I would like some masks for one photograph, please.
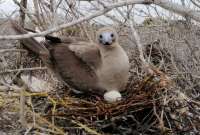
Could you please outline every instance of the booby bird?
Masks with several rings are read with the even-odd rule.
[[[88,41],[80,40],[76,40],[76,38],[67,38],[63,39],[58,37],[46,36],[46,41],[41,43],[37,42],[34,38],[23,39],[21,40],[25,47],[26,47],[33,52],[39,55],[43,62],[50,68],[55,72],[59,74],[63,81],[70,85],[77,90],[86,91],[97,93],[102,95],[107,102],[111,103],[121,99],[122,97],[120,93],[125,87],[128,80],[129,74],[129,60],[127,54],[119,44],[118,41],[118,34],[113,28],[109,27],[104,27],[99,30],[96,35],[96,42],[93,43]],[[17,22],[12,21],[12,26],[17,34],[25,34],[28,32],[16,23]]]

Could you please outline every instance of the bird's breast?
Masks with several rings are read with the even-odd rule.
[[[104,56],[102,59],[102,64],[101,68],[97,71],[97,73],[99,80],[99,84],[105,88],[105,89],[110,90],[110,89],[121,90],[122,86],[123,88],[126,84],[128,80],[129,68],[129,62],[128,57],[124,51],[125,50],[118,50],[115,52],[110,52],[105,55]]]

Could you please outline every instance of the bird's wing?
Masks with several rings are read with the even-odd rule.
[[[61,36],[57,37],[59,36],[46,35],[45,38],[45,40],[51,43],[64,43],[68,44],[73,43],[79,41],[87,41],[84,39],[79,37],[65,36]]]
[[[85,91],[96,90],[95,92],[103,92],[103,91],[98,85],[98,76],[97,76],[95,67],[98,68],[98,64],[100,63],[100,57],[97,50],[92,47],[92,49],[87,47],[83,47],[83,44],[71,44],[62,43],[54,45],[51,51],[52,57],[52,59],[56,68],[56,71],[59,73],[63,80],[72,86],[76,89]],[[72,46],[76,46],[77,47],[72,47]]]
[[[97,68],[101,65],[102,61],[101,60],[101,56],[99,48],[94,44],[86,42],[77,42],[79,43],[74,43],[69,45],[69,50],[73,52],[76,56],[82,60],[91,67],[93,68]]]
[[[40,55],[44,55],[42,54],[49,55],[49,51],[48,50],[44,45],[39,43],[38,41],[33,38],[27,38],[25,39],[21,39],[21,40],[25,47],[26,47],[30,50],[34,52],[35,54]],[[28,32],[26,29],[21,26],[15,21],[11,20],[10,23],[11,21],[11,26],[16,33],[17,34],[27,34]]]
[[[45,62],[48,67],[51,67],[51,63],[52,65],[50,58],[51,57],[50,54],[49,50],[44,46],[45,45],[39,42],[34,38],[25,38],[27,39],[22,39],[20,40],[25,47],[29,49],[29,50],[33,52],[37,55]],[[15,21],[11,20],[10,23],[11,21],[11,26],[16,33],[17,34],[26,34],[29,32],[21,26]]]

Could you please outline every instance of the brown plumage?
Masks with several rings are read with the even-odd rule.
[[[46,36],[46,41],[42,43],[37,42],[34,38],[24,39],[22,41],[25,46],[30,50],[39,55],[46,65],[50,68],[55,72],[59,74],[63,81],[71,85],[76,89],[83,91],[91,91],[95,93],[104,94],[104,98],[107,100],[105,96],[105,92],[114,91],[119,91],[123,90],[128,80],[128,76],[129,64],[127,55],[118,43],[118,39],[117,34],[112,28],[102,28],[97,33],[97,39],[96,43],[93,43],[82,40],[79,38],[75,38],[69,37],[61,38]],[[17,34],[24,34],[28,32],[20,26],[15,22],[12,22],[12,25]],[[114,101],[111,96],[111,102],[116,101],[116,97],[114,97]],[[117,98],[121,98],[121,94],[118,94]]]

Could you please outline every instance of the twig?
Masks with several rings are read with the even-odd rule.
[[[20,91],[22,88],[16,85],[10,85],[2,81],[0,83],[6,88],[7,87],[6,91],[7,90],[10,89],[8,90],[12,89],[10,90]]]
[[[25,88],[24,86],[23,89],[20,90],[20,121],[23,127],[26,127],[27,121],[26,123],[25,114],[25,100],[26,102],[24,94]]]
[[[94,130],[85,125],[83,125],[83,124],[73,120],[71,121],[75,124],[76,124],[87,131],[89,134],[97,135],[101,135],[101,134]]]
[[[27,50],[21,49],[2,49],[1,48],[0,53],[13,52],[22,52],[27,53]]]
[[[170,2],[166,0],[125,0],[127,1],[122,1],[106,6],[106,8],[99,10],[92,14],[81,18],[72,22],[60,25],[51,29],[38,33],[25,34],[21,35],[8,35],[0,36],[0,40],[4,40],[13,39],[11,40],[17,39],[21,39],[33,37],[46,36],[44,35],[50,34],[54,32],[56,32],[64,28],[66,28],[80,23],[94,18],[102,15],[106,13],[115,8],[124,6],[134,4],[147,4],[153,3],[167,10],[172,11],[179,14],[183,16],[188,16],[197,21],[200,21],[200,13],[196,11],[191,9],[187,9],[182,6],[179,5],[172,2]]]
[[[8,35],[0,36],[0,40],[5,40],[12,39],[10,40],[23,39],[33,37],[46,36],[44,35],[50,34],[54,32],[56,32],[64,28],[66,28],[80,23],[94,18],[102,15],[106,13],[115,8],[120,7],[127,5],[136,4],[143,4],[147,2],[149,2],[149,0],[125,0],[127,1],[122,1],[112,4],[108,5],[105,9],[99,10],[92,14],[81,18],[72,22],[64,24],[58,26],[42,32],[38,33],[32,33],[20,35]]]
[[[185,8],[185,7],[174,3],[168,0],[154,0],[154,4],[155,4],[163,8],[172,12],[174,12],[178,14],[179,14],[184,17],[186,16],[190,17],[195,20],[199,22],[200,20],[200,14],[199,12],[189,8]]]
[[[16,0],[13,0],[14,3],[19,6],[21,11],[19,12],[22,12],[27,15],[32,22],[36,25],[38,24],[36,20],[32,17],[33,14],[29,11],[27,10],[26,5],[24,8],[24,5],[23,5]],[[26,4],[26,3],[25,2],[25,4]],[[34,15],[35,15],[35,14],[34,13]]]
[[[60,128],[55,126],[56,125],[52,125],[52,123],[51,123],[46,119],[43,117],[39,115],[41,114],[35,113],[35,116],[39,119],[37,120],[41,120],[37,122],[42,123],[40,122],[47,124],[52,130],[52,128],[56,129],[57,132],[59,132],[59,134],[64,135],[68,133],[66,133],[61,129]],[[32,111],[31,112],[32,114]],[[54,130],[54,132],[55,132],[55,131]]]
[[[10,70],[12,69],[8,70],[10,69],[3,71],[1,71],[0,74],[10,73],[14,72],[18,72],[21,71],[19,72],[25,71],[29,71],[42,70],[47,70],[47,67],[36,67],[32,68],[28,68],[16,69]]]
[[[135,41],[136,39],[136,44],[138,48],[139,52],[139,56],[142,63],[142,66],[145,70],[146,71],[148,72],[146,73],[153,74],[153,71],[150,67],[150,66],[146,61],[144,57],[143,48],[143,46],[141,42],[140,37],[137,32],[135,28],[134,29],[134,24],[132,18],[129,18],[130,25],[132,34],[133,34]]]

